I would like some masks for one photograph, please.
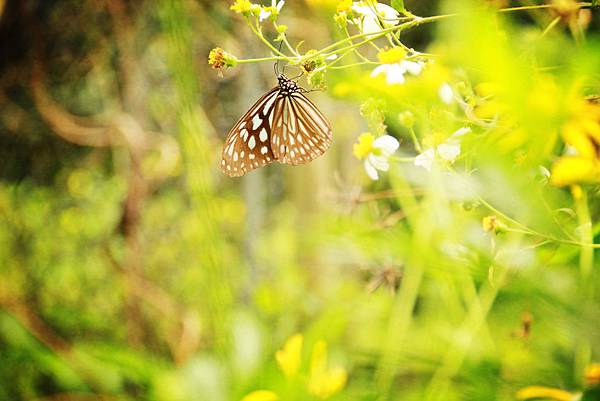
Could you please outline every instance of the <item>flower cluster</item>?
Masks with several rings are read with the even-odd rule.
[[[248,17],[252,15],[258,15],[261,10],[261,6],[253,3],[248,0],[236,0],[234,4],[229,8],[233,11],[237,13]]]
[[[280,369],[287,379],[291,381],[299,379],[303,381],[305,386],[309,393],[322,399],[327,399],[341,391],[345,386],[347,379],[347,371],[341,367],[329,368],[328,361],[327,344],[321,340],[317,341],[312,348],[310,363],[307,376],[302,377],[301,372],[302,351],[304,340],[302,334],[295,334],[287,340],[282,349],[276,352],[276,360]],[[252,392],[245,396],[241,401],[274,401],[279,400],[279,395],[275,392],[270,390],[261,389]]]
[[[285,2],[281,0],[278,3],[276,0],[272,0],[271,6],[263,6],[255,4],[248,0],[236,0],[234,4],[229,8],[233,11],[246,17],[254,16],[258,16],[260,22],[270,17],[273,21],[278,15],[282,8]]]

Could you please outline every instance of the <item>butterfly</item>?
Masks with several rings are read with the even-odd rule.
[[[327,119],[305,95],[308,91],[283,74],[278,74],[278,85],[262,96],[240,119],[231,130],[226,138],[222,153],[221,168],[224,174],[231,176],[241,176],[250,171],[275,161],[286,164],[296,165],[307,163],[324,153],[332,143],[332,129]]]

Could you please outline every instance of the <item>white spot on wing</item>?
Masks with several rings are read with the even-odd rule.
[[[255,130],[259,127],[262,122],[262,120],[259,115],[260,114],[255,114],[252,120],[253,126],[252,124],[252,129]]]
[[[263,127],[260,133],[259,137],[262,142],[264,142],[268,139],[268,135],[266,129]]]
[[[266,154],[268,152],[268,148],[265,146],[264,145],[261,149],[261,154]]]
[[[248,142],[248,146],[251,150],[254,149],[254,148],[256,144],[255,141],[256,143],[254,136],[251,136]]]

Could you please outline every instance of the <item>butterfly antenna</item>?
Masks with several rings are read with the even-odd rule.
[[[274,65],[274,72],[277,77],[279,76],[279,60],[280,62],[279,58]],[[282,47],[283,41],[281,41],[278,50],[278,52],[281,53],[281,49]],[[285,67],[284,65],[283,72]]]

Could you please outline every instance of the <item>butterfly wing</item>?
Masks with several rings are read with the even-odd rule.
[[[275,157],[271,149],[271,130],[275,108],[275,104],[280,92],[279,87],[275,87],[261,97],[233,127],[226,138],[222,153],[221,168],[224,174],[231,176],[241,176],[250,171],[265,165],[273,161]]]
[[[332,143],[332,129],[326,118],[308,98],[301,91],[296,91],[288,95],[277,97],[273,111],[274,119],[271,129],[271,148],[275,159],[282,163],[295,165],[307,163],[324,153]]]

